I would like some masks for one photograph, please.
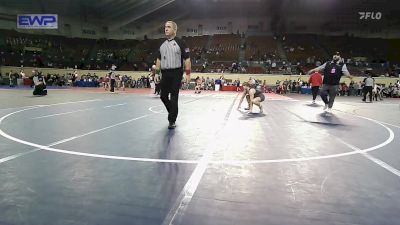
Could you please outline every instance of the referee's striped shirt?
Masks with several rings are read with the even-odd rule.
[[[182,68],[183,66],[183,60],[189,58],[189,49],[186,45],[184,41],[178,38],[173,38],[175,39],[168,40],[168,39],[163,42],[159,49],[159,53],[158,58],[161,62],[161,70],[172,69]]]

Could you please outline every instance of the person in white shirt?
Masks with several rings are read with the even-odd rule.
[[[366,102],[366,97],[368,93],[369,95],[370,102],[372,102],[373,96],[373,88],[375,84],[375,80],[371,77],[371,74],[368,74],[368,77],[364,79],[363,84],[364,82],[364,92],[362,101]]]
[[[373,96],[376,101],[378,101],[378,96],[381,101],[383,100],[382,95],[382,87],[378,84],[375,83],[374,86],[373,90],[372,93],[373,91]]]
[[[26,78],[26,76],[23,70],[20,71],[20,76],[22,79]]]

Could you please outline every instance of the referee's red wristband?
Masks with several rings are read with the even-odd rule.
[[[186,75],[190,75],[191,71],[189,70],[185,70]]]

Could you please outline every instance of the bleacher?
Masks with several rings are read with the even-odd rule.
[[[246,42],[245,59],[247,60],[264,61],[268,59],[278,58],[277,57],[277,42],[270,36],[248,36]]]
[[[206,35],[202,36],[196,36],[184,37],[182,38],[190,49],[190,55],[191,59],[198,60],[200,59],[203,52],[204,51],[210,36]]]
[[[307,58],[311,57],[314,59],[318,59],[322,60],[327,58],[327,53],[322,47],[318,45],[315,35],[306,35],[308,34],[302,35],[297,34],[295,35],[286,35],[283,42],[283,46],[289,61],[293,63],[302,62],[306,61]]]
[[[1,30],[0,39],[0,49],[1,65],[18,66],[46,67],[55,68],[77,67],[81,69],[107,69],[113,63],[117,64],[120,70],[147,70],[155,60],[158,54],[158,48],[165,38],[141,40],[108,40],[104,39],[98,40],[79,38],[69,38],[61,36],[20,33],[10,30]],[[307,67],[315,67],[315,63],[318,59],[322,63],[330,59],[334,52],[340,51],[341,55],[345,59],[352,74],[362,76],[367,69],[378,75],[395,73],[394,65],[400,63],[400,39],[358,38],[346,36],[320,36],[305,34],[301,35],[285,35],[282,46],[293,69],[298,62]],[[220,70],[229,71],[233,62],[238,63],[241,39],[241,35],[229,34],[218,34],[211,36],[182,37],[191,50],[191,57],[194,70],[207,72]],[[245,66],[247,73],[282,73],[282,63],[277,55],[278,43],[272,36],[248,36],[244,47],[245,55],[245,61],[253,61],[259,63],[255,65]],[[275,68],[270,68],[264,63],[268,60],[278,63]],[[203,62],[207,60],[207,70],[202,70]],[[212,40],[208,49],[206,47],[210,39]],[[306,61],[311,57],[313,61]]]
[[[240,45],[240,41],[241,39],[240,35],[230,34],[217,34],[213,36],[212,41],[210,47],[211,48],[207,50],[206,58],[210,61],[237,61],[239,56]]]
[[[88,50],[95,42],[95,40],[78,38],[68,38],[61,36],[53,36],[47,35],[44,37],[43,35],[19,33],[14,31],[6,30],[1,30],[1,42],[0,49],[5,59],[2,63],[5,65],[18,65],[44,67],[57,67],[61,68],[69,66],[79,65],[87,56]]]
[[[400,39],[389,39],[388,42],[388,50],[387,59],[392,62],[395,62],[400,63]]]
[[[158,52],[159,47],[165,39],[161,38],[162,39],[149,39],[141,41],[137,44],[129,58],[129,61],[134,62],[151,62],[155,60],[159,51]]]
[[[135,47],[140,41],[134,40],[110,40],[102,39],[98,40],[91,53],[89,61],[90,68],[97,68],[106,69],[109,65],[113,63],[120,66],[118,68],[132,69],[132,65],[130,65],[128,59],[130,54]]]

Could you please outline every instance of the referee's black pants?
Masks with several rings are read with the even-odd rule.
[[[369,97],[371,103],[373,99],[373,95],[372,90],[373,92],[373,87],[371,86],[365,86],[364,89],[363,97],[363,101],[366,101],[366,95],[369,94]]]
[[[160,97],[166,108],[169,114],[168,115],[168,120],[170,123],[174,123],[176,121],[178,113],[178,101],[179,91],[181,84],[183,72],[181,68],[177,68],[179,69],[173,69],[161,70],[162,75],[161,84],[161,95]]]
[[[114,92],[115,84],[115,82],[116,84],[115,79],[110,79],[110,92]]]

